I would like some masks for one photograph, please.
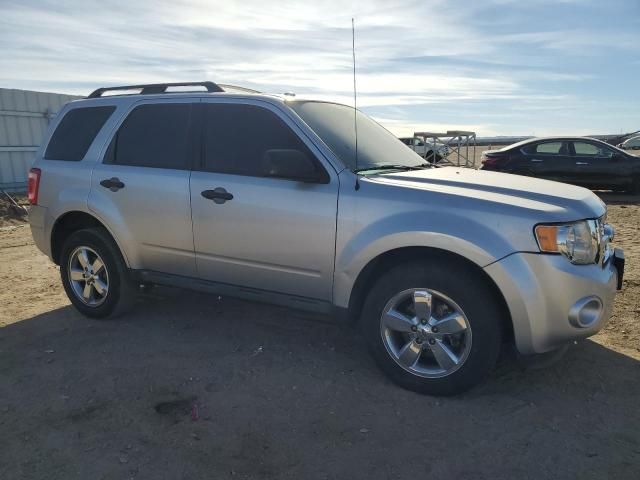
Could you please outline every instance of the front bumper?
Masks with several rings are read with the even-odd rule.
[[[485,271],[495,282],[503,294],[512,318],[516,347],[519,352],[526,355],[548,352],[560,347],[570,341],[594,335],[604,326],[610,317],[617,288],[621,287],[624,264],[624,253],[617,248],[605,265],[574,265],[561,255],[554,255],[530,253],[515,253],[486,267]]]

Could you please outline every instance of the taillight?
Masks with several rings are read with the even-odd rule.
[[[498,162],[498,158],[494,157],[484,157],[481,162],[484,166],[496,166]]]
[[[483,154],[481,158],[481,162],[484,167],[496,167],[503,163],[507,160],[507,157],[500,155]]]
[[[31,205],[37,205],[38,199],[38,193],[41,174],[41,170],[38,168],[31,168],[28,174],[28,200]]]

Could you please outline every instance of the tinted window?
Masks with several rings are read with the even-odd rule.
[[[106,121],[115,110],[115,106],[101,106],[99,107],[89,107],[72,109],[65,114],[54,132],[46,150],[45,159],[56,160],[79,161],[83,159],[96,136]]]
[[[122,165],[175,169],[189,169],[188,155],[191,108],[190,104],[150,104],[136,107],[129,115],[119,129],[111,144],[107,153],[108,162]]]
[[[574,148],[576,155],[587,156],[612,156],[614,151],[603,146],[599,146],[591,143],[585,142],[573,142]]]
[[[291,149],[301,151],[311,159],[315,157],[300,139],[277,115],[266,109],[249,105],[227,104],[207,104],[205,108],[204,141],[204,169],[208,171],[249,176],[265,176],[264,160],[266,152],[273,149]]]
[[[563,142],[546,142],[548,143],[543,143],[535,145],[535,153],[552,154],[559,154],[562,148]]]

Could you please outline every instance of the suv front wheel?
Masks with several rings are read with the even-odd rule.
[[[480,274],[465,265],[451,265],[443,261],[432,261],[424,264],[402,265],[389,271],[379,279],[366,298],[361,321],[368,347],[379,366],[394,382],[407,389],[431,395],[450,395],[460,393],[482,381],[494,366],[500,351],[502,334],[502,313],[494,294]]]
[[[63,246],[60,261],[60,269],[63,286],[72,304],[84,315],[94,318],[104,318],[117,316],[125,311],[133,301],[134,289],[127,268],[117,247],[107,232],[99,228],[91,228],[77,231],[71,234]]]

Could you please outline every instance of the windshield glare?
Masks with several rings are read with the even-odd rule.
[[[287,103],[315,132],[341,161],[345,166],[353,171],[374,170],[378,167],[396,165],[400,167],[417,167],[425,165],[425,160],[404,144],[390,132],[366,115],[357,110],[358,152],[357,166],[356,168],[355,147],[354,108],[344,105],[314,101],[292,101]]]

